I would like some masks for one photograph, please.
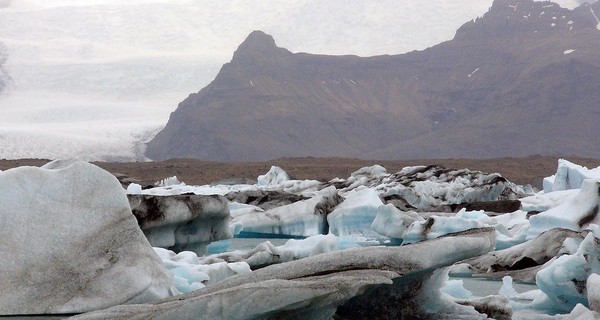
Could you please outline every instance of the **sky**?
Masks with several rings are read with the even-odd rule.
[[[147,141],[166,124],[169,114],[191,93],[199,91],[215,77],[222,65],[230,60],[234,51],[251,31],[260,30],[272,35],[278,45],[291,51],[338,55],[351,54],[366,56],[403,53],[423,49],[451,39],[462,24],[485,14],[493,0],[380,0],[376,1],[342,0],[319,1],[315,0],[205,0],[0,0],[0,42],[5,44],[8,54],[5,68],[12,80],[0,99],[0,158],[80,158],[86,160],[143,160],[143,142]],[[580,0],[560,0],[559,5],[574,7]]]

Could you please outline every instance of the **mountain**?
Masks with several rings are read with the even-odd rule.
[[[427,49],[399,55],[362,58],[355,56],[333,56],[296,53],[277,47],[272,37],[260,31],[252,32],[209,85],[181,102],[164,129],[147,144],[146,156],[157,160],[178,157],[186,157],[223,161],[247,161],[264,160],[287,156],[337,156],[390,159],[466,157],[481,158],[535,154],[551,155],[572,154],[599,158],[597,123],[600,118],[600,3],[584,4],[570,11],[553,3],[528,0],[496,0],[485,15],[460,27],[453,39]]]
[[[455,31],[464,21],[484,14],[493,0],[429,0],[426,7],[419,1],[381,0],[377,1],[315,0],[282,1],[276,0],[253,1],[89,0],[22,0],[14,1],[0,0],[0,42],[5,44],[10,57],[4,65],[10,76],[9,88],[0,97],[0,159],[39,158],[54,159],[77,158],[86,160],[121,161],[144,161],[144,144],[164,127],[170,114],[184,97],[209,84],[215,77],[224,63],[231,60],[233,52],[252,30],[261,29],[275,36],[279,44],[294,51],[302,50],[326,54],[350,53],[365,56],[387,53],[402,53],[417,49],[422,49],[452,38]]]

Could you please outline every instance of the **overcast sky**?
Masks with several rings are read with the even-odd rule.
[[[29,141],[39,140],[32,150],[43,146],[49,153],[61,148],[76,134],[82,147],[92,141],[121,139],[121,145],[131,145],[133,140],[148,136],[147,132],[154,132],[167,122],[169,113],[191,93],[199,91],[213,79],[222,65],[230,60],[234,51],[252,30],[261,30],[272,35],[278,45],[291,51],[328,54],[353,54],[364,56],[401,53],[423,49],[453,38],[456,29],[466,22],[483,15],[494,0],[325,0],[13,0],[0,0],[0,42],[5,43],[8,53],[6,68],[13,81],[8,91],[0,96],[0,142],[5,153],[10,139],[14,155]],[[63,140],[58,148],[50,142],[49,130]],[[572,7],[580,0],[560,0],[559,4]],[[102,150],[98,145],[89,150]]]

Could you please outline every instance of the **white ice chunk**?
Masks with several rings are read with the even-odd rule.
[[[348,193],[345,200],[340,204],[333,211],[327,215],[327,221],[329,225],[329,232],[336,235],[363,234],[377,237],[381,236],[370,228],[378,212],[378,207],[383,204],[378,194],[375,190],[369,188],[365,188],[360,190],[353,190]]]
[[[291,179],[288,174],[281,168],[277,166],[272,166],[268,172],[264,175],[260,175],[257,179],[257,186],[270,186],[279,185]]]
[[[379,181],[385,177],[389,175],[384,167],[377,165],[372,165],[374,166],[364,167],[359,169],[351,174],[347,181],[349,185],[345,190],[351,190],[360,186],[366,186],[370,184],[370,182]],[[341,191],[344,193],[345,189]]]
[[[391,204],[387,204],[378,207],[376,216],[371,226],[372,229],[380,234],[393,238],[402,239],[404,233],[411,225],[414,221],[424,221],[424,219],[415,212],[403,212]]]
[[[281,206],[265,211],[259,210],[249,207],[242,209],[235,210],[235,215],[232,220],[232,224],[241,224],[243,233],[244,232],[298,236],[310,236],[327,233],[326,220],[325,214],[327,214],[325,208],[332,207],[337,204],[337,196],[335,187],[331,186],[322,190],[311,198],[295,202],[288,205]]]
[[[541,192],[535,195],[526,197],[520,199],[522,210],[529,212],[532,211],[538,211],[540,212],[548,210],[555,207],[564,202],[574,197],[579,191],[578,189],[572,189],[570,190],[565,190],[549,192],[550,193]]]
[[[593,311],[587,308],[582,304],[577,304],[569,314],[562,318],[562,320],[596,320],[600,319],[600,313],[596,311]]]
[[[593,273],[588,276],[586,283],[588,305],[591,310],[598,312],[600,312],[600,277],[597,273]]]
[[[381,184],[375,187],[386,197],[397,197],[402,199],[414,208],[425,209],[444,205],[497,200],[505,193],[522,196],[532,194],[532,191],[512,184],[498,174],[486,174],[465,169],[461,170],[451,170],[437,166],[416,166],[404,168],[399,172],[383,180]]]
[[[139,225],[150,243],[154,246],[166,248],[174,248],[178,250],[194,251],[200,254],[206,253],[206,246],[214,241],[232,238],[229,223],[231,218],[226,199],[221,196],[191,195],[158,196],[148,195],[128,195],[131,210],[137,219]]]
[[[428,239],[433,239],[445,234],[462,231],[474,228],[480,228],[488,226],[488,225],[480,221],[459,217],[453,217],[433,216],[424,221],[415,221],[402,235],[403,243],[412,243]]]
[[[448,281],[448,268],[442,268],[434,271],[430,278],[425,281],[422,286],[421,292],[416,299],[423,310],[432,315],[436,315],[440,314],[451,319],[486,319],[475,310],[485,309],[488,316],[498,319],[500,316],[503,319],[513,314],[506,298],[497,296],[490,296],[482,298],[473,299],[472,293],[464,288],[461,280]],[[431,318],[438,318],[434,316]]]
[[[377,165],[372,165],[374,166],[364,167],[356,171],[351,174],[352,177],[358,177],[362,176],[374,178],[380,177],[388,175],[387,171],[383,166]]]
[[[501,250],[494,251],[468,261],[478,272],[491,272],[515,269],[521,269],[528,266],[542,265],[547,263],[556,257],[564,254],[568,254],[572,247],[578,248],[579,243],[584,239],[578,232],[564,229],[554,229],[546,232],[532,240]],[[531,274],[529,272],[518,275],[520,280],[534,281],[535,273]]]
[[[543,189],[545,193],[548,193],[554,191],[574,189],[579,189],[585,179],[593,179],[600,180],[600,167],[593,169],[589,169],[585,167],[575,164],[563,159],[558,159],[558,165],[556,174],[552,176],[544,178],[543,183]]]
[[[473,293],[464,287],[463,280],[460,279],[456,280],[447,280],[445,286],[441,287],[441,292],[451,296],[456,299],[469,299],[474,297]]]
[[[581,243],[577,252],[572,255],[564,255],[555,260],[548,266],[537,273],[536,279],[536,283],[558,310],[570,311],[579,303],[587,305],[586,288],[586,282],[591,274],[600,272],[600,240],[593,235],[593,233],[589,233]],[[596,279],[592,277],[592,283],[595,283]]]
[[[513,287],[512,282],[512,277],[508,276],[504,276],[502,279],[503,284],[498,293],[499,295],[504,296],[508,298],[513,298],[518,295],[518,293]]]
[[[460,263],[453,265],[450,269],[449,274],[453,276],[457,276],[464,277],[471,276],[474,272],[475,271],[471,265],[467,263]]]
[[[180,182],[176,176],[172,176],[158,181],[153,184],[160,187],[165,187],[179,185],[185,185],[184,183]]]
[[[142,192],[142,186],[138,184],[134,183],[130,183],[126,189],[128,194],[141,194]]]
[[[555,228],[564,228],[578,231],[591,223],[600,224],[600,217],[598,214],[600,203],[600,182],[592,179],[588,179],[583,181],[581,188],[576,196],[565,202],[553,208],[538,214],[530,218],[530,227],[526,238],[531,239],[545,231]]]
[[[337,237],[334,235],[331,234],[327,235],[318,235],[299,240],[295,239],[291,239],[281,246],[274,246],[269,240],[258,245],[254,249],[248,250],[240,250],[218,254],[209,255],[198,260],[203,264],[211,264],[219,262],[244,262],[248,264],[250,268],[255,269],[269,265],[302,259],[310,256],[359,246],[356,243],[347,237]]]
[[[231,276],[247,273],[251,271],[249,265],[244,262],[234,262],[230,263],[224,262],[218,262],[210,264],[205,264],[201,262],[197,255],[193,252],[187,251],[183,251],[177,254],[169,250],[155,247],[154,249],[161,259],[166,267],[173,275],[173,279],[176,286],[179,291],[185,293],[197,290],[221,281]]]

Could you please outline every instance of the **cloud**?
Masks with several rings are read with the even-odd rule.
[[[1,42],[0,43],[0,94],[2,94],[6,89],[11,82],[11,79],[4,68],[4,63],[6,62],[7,56],[7,50],[5,45]]]
[[[0,0],[0,9],[5,8],[7,8],[11,6],[12,2],[12,0]]]

